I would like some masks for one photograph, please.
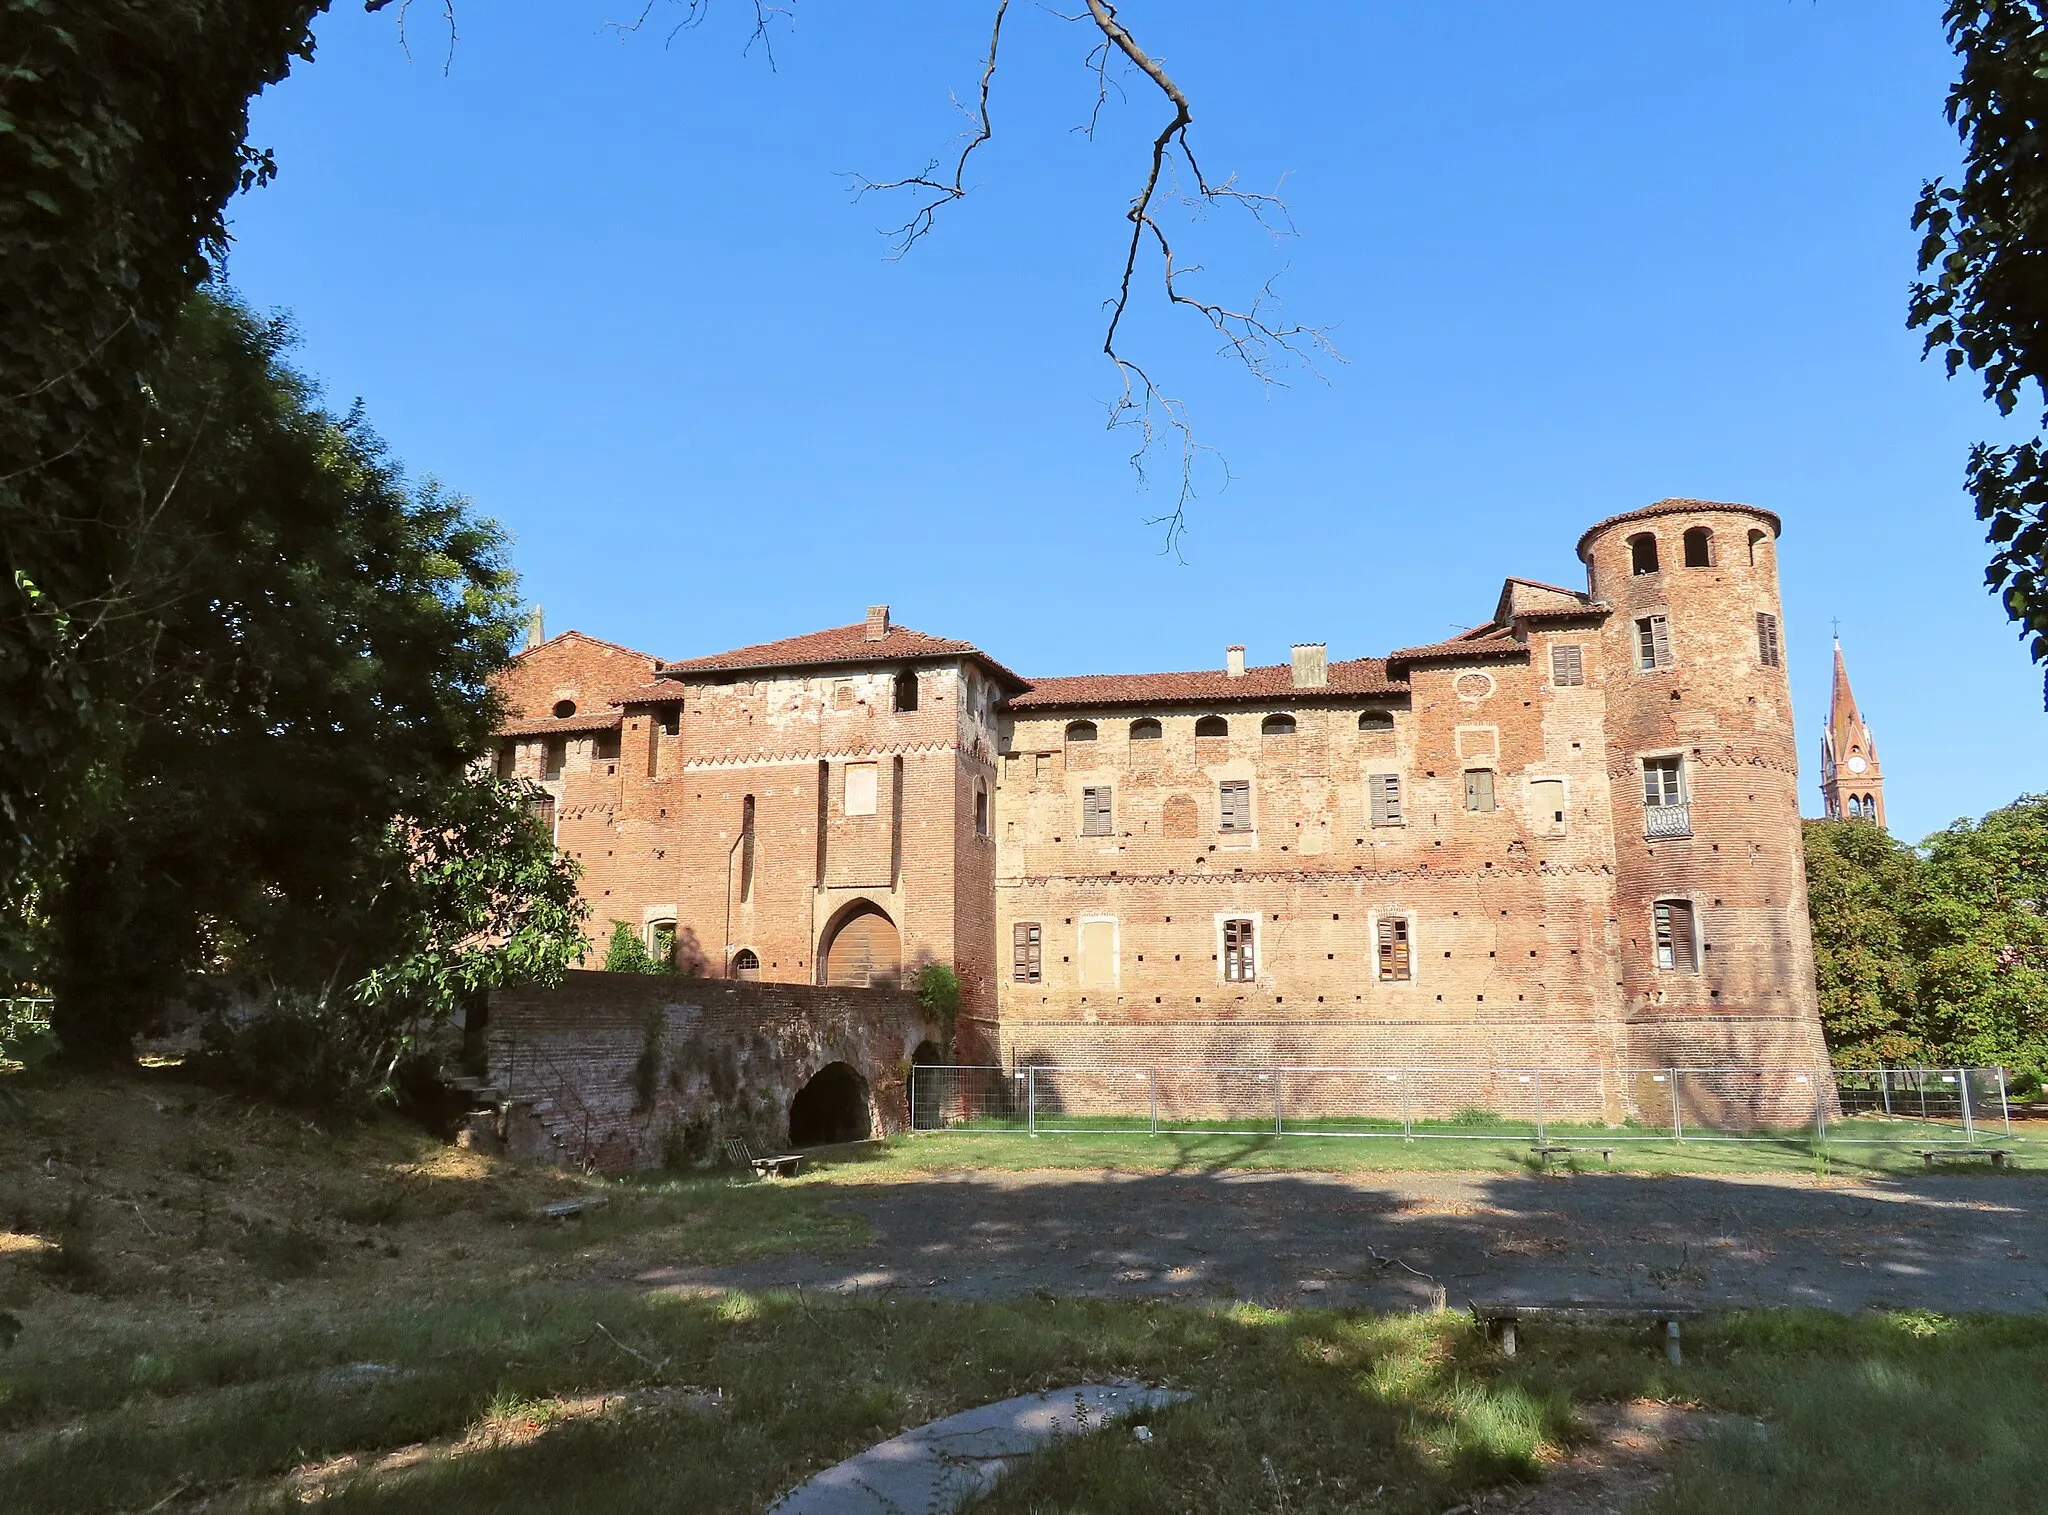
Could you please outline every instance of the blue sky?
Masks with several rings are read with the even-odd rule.
[[[1290,641],[1328,640],[1333,658],[1381,653],[1485,619],[1505,574],[1581,583],[1572,544],[1593,520],[1672,494],[1751,501],[1784,515],[1783,590],[1809,812],[1834,616],[1884,759],[1893,829],[1908,838],[2044,786],[2042,685],[1980,581],[1985,552],[1960,484],[1968,444],[2003,428],[1969,381],[1946,382],[1903,325],[1917,187],[1958,157],[1940,107],[1952,69],[1933,4],[1888,0],[1673,0],[1669,3],[1127,3],[1121,12],[1192,95],[1206,168],[1264,190],[1283,178],[1298,236],[1278,245],[1222,212],[1176,226],[1209,291],[1239,299],[1276,272],[1289,315],[1328,327],[1346,362],[1266,389],[1229,364],[1193,322],[1141,302],[1131,338],[1230,469],[1206,474],[1181,561],[1160,551],[1165,480],[1142,490],[1103,421],[1113,379],[1098,351],[1129,198],[1162,112],[1135,82],[1088,141],[1087,33],[1035,5],[1012,7],[997,84],[998,135],[973,164],[974,195],[903,261],[884,258],[893,205],[851,202],[846,175],[914,172],[960,130],[948,93],[972,89],[986,42],[988,4],[800,5],[768,59],[746,49],[750,5],[718,0],[700,29],[613,31],[632,0],[466,0],[451,68],[434,8],[414,6],[408,58],[392,22],[344,0],[319,26],[319,56],[258,102],[252,139],[278,151],[280,180],[235,204],[231,280],[259,307],[291,310],[304,337],[297,359],[341,407],[358,395],[406,465],[467,493],[515,534],[518,566],[549,621],[678,658],[852,620],[880,600],[906,625],[974,640],[1024,674],[1219,666],[1227,642],[1280,662]]]

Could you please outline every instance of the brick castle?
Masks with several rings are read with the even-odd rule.
[[[1248,668],[1238,647],[1215,670],[1024,679],[974,645],[901,627],[875,606],[861,623],[673,663],[571,631],[528,648],[505,674],[499,771],[542,786],[560,847],[581,863],[597,950],[623,920],[659,955],[700,976],[835,985],[898,984],[930,960],[954,965],[965,992],[957,1052],[966,1061],[1753,1067],[1824,1066],[1804,884],[1792,713],[1780,624],[1775,515],[1747,505],[1669,499],[1595,525],[1578,542],[1585,590],[1508,578],[1488,622],[1448,641],[1333,662],[1321,643],[1294,647],[1291,664]]]

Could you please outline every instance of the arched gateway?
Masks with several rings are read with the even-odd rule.
[[[823,964],[822,982],[837,987],[894,987],[900,978],[901,948],[898,930],[886,912],[870,901],[860,900],[849,906],[828,926],[819,959]]]

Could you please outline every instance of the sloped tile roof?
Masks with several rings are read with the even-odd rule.
[[[678,680],[658,678],[650,683],[632,687],[612,697],[610,703],[616,706],[680,702],[686,695],[686,686]]]
[[[615,729],[620,725],[621,716],[615,709],[560,718],[549,717],[508,719],[499,725],[497,735],[507,737],[542,735],[574,734]]]
[[[1160,706],[1188,703],[1254,702],[1271,703],[1327,698],[1406,694],[1407,684],[1388,678],[1385,660],[1367,658],[1328,663],[1326,686],[1299,689],[1293,683],[1291,663],[1247,668],[1243,676],[1234,678],[1219,669],[1183,672],[1085,675],[1033,679],[1028,690],[1009,699],[1009,707],[1018,710],[1098,706]]]
[[[662,661],[654,655],[581,632],[571,627],[540,643],[523,648],[512,657],[515,662],[533,653],[572,639],[612,649],[638,659],[642,659],[658,667]]]
[[[664,665],[663,674],[682,677],[703,673],[825,665],[853,665],[941,657],[967,657],[979,662],[1001,681],[1021,690],[1026,682],[971,643],[932,636],[907,627],[892,625],[880,639],[867,639],[865,622],[852,624]]]
[[[1386,659],[1390,670],[1410,662],[1449,658],[1526,654],[1527,646],[1503,628],[1491,625],[1477,628],[1449,641],[1396,650]]]

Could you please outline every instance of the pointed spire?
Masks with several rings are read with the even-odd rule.
[[[1874,739],[1860,712],[1850,683],[1837,629],[1834,651],[1833,676],[1828,724],[1822,739],[1821,784],[1827,814],[1833,818],[1868,819],[1884,824],[1883,783]]]

